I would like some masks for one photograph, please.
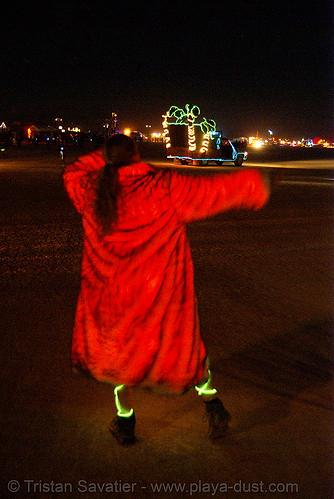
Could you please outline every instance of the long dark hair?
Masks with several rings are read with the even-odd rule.
[[[113,225],[117,218],[117,200],[120,190],[118,168],[140,161],[139,154],[135,142],[128,136],[120,134],[116,134],[109,138],[105,143],[103,149],[103,156],[106,164],[100,171],[97,181],[96,198],[94,208],[95,215],[101,227],[102,233],[104,235],[111,231]]]

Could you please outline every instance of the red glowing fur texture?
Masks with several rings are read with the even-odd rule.
[[[260,209],[268,199],[268,192],[258,171],[247,169],[229,174],[217,174],[209,176],[181,174],[174,170],[157,170],[147,164],[138,163],[118,169],[121,188],[118,204],[118,220],[111,234],[102,237],[93,211],[97,175],[104,163],[101,152],[95,152],[80,158],[64,170],[64,181],[69,197],[82,217],[84,233],[84,244],[81,277],[81,288],[78,300],[72,344],[72,366],[96,379],[117,385],[142,386],[165,389],[174,393],[181,393],[198,383],[205,374],[206,350],[200,335],[196,298],[193,281],[193,265],[185,227],[186,223],[202,219],[232,208]]]

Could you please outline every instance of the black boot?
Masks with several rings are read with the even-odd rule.
[[[205,419],[208,420],[209,425],[208,434],[210,439],[214,441],[215,440],[223,437],[226,435],[228,428],[228,424],[231,419],[231,417],[229,413],[222,404],[221,400],[218,397],[208,402],[205,402],[205,406],[206,410]]]
[[[111,423],[109,430],[114,437],[120,445],[132,445],[136,442],[135,431],[135,427],[136,421],[134,413],[129,417],[116,416]]]

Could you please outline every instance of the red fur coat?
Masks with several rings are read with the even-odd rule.
[[[196,300],[193,281],[193,265],[185,228],[186,223],[205,218],[232,208],[260,209],[268,199],[268,193],[258,170],[243,169],[235,173],[206,176],[184,175],[172,170],[156,170],[143,162],[119,168],[121,192],[118,202],[118,222],[111,235],[99,236],[93,210],[97,174],[104,164],[101,152],[95,152],[80,158],[64,170],[65,187],[74,205],[82,216],[84,233],[84,243],[81,278],[81,288],[78,300],[72,346],[72,366],[100,380],[115,384],[138,385],[166,389],[179,394],[198,383],[204,374],[206,353],[200,334]]]

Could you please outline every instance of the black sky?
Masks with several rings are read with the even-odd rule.
[[[49,121],[58,116],[77,123],[95,125],[115,111],[119,114],[120,125],[142,129],[147,122],[158,128],[163,113],[173,104],[183,107],[187,103],[197,104],[201,109],[202,115],[216,120],[219,128],[230,136],[264,133],[271,127],[277,136],[333,136],[333,1],[321,0],[240,1],[207,1],[200,4],[194,1],[110,1],[90,2],[24,2],[11,1],[1,14],[1,47],[0,120],[29,120],[33,122]]]

